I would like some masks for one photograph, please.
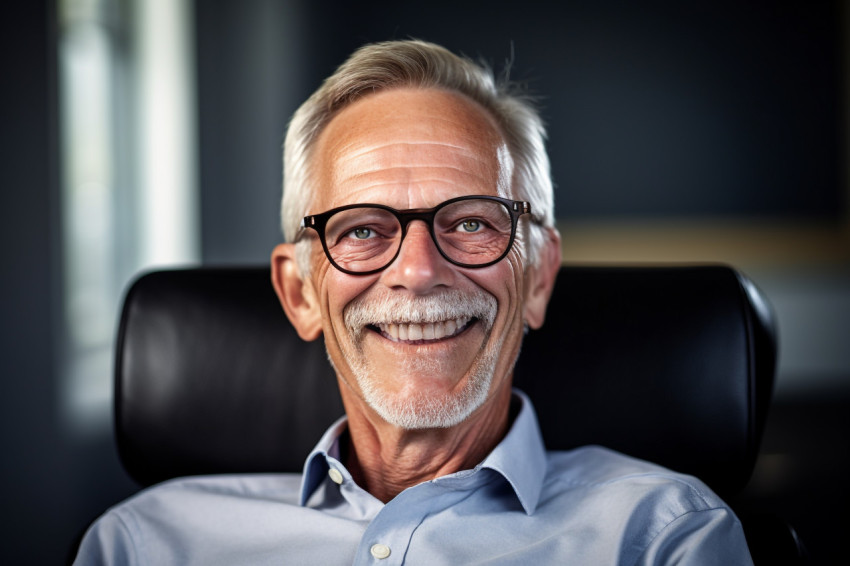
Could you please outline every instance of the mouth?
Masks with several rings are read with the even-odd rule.
[[[395,342],[402,342],[412,344],[423,344],[451,338],[460,334],[475,323],[479,319],[472,317],[464,317],[460,318],[426,323],[410,323],[400,322],[372,324],[367,327],[389,340]]]

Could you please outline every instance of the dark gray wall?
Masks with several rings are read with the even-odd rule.
[[[0,102],[0,123],[2,127],[2,167],[0,171],[0,207],[3,217],[0,227],[3,272],[0,281],[0,429],[2,507],[4,540],[15,541],[22,537],[33,539],[27,531],[40,529],[45,539],[58,541],[62,523],[62,510],[68,497],[60,485],[49,478],[51,470],[60,469],[65,457],[57,423],[56,366],[54,331],[57,324],[56,300],[58,267],[55,262],[56,220],[55,164],[51,156],[55,101],[52,96],[49,73],[51,41],[46,24],[48,17],[46,4],[29,3],[15,6],[2,19],[0,34],[0,64],[5,76]],[[32,544],[27,550],[34,556],[46,556],[43,550]],[[10,556],[24,560],[27,554],[15,548]],[[19,25],[34,22],[42,24],[19,29]],[[49,502],[55,502],[59,513],[53,514]]]
[[[220,264],[268,261],[273,246],[281,241],[279,222],[283,136],[288,119],[302,99],[309,95],[310,87],[303,78],[304,68],[310,66],[309,50],[305,49],[304,40],[314,30],[304,19],[300,0],[246,0],[241,2],[207,1],[196,3],[197,79],[199,128],[202,248],[203,262]]]

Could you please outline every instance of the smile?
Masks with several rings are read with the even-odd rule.
[[[395,342],[411,342],[434,341],[453,337],[464,331],[474,319],[470,317],[462,317],[464,318],[426,323],[381,323],[373,326],[383,337]]]

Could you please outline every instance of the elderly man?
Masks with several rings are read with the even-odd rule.
[[[354,54],[295,114],[286,137],[283,224],[288,242],[272,252],[273,285],[289,318],[303,340],[323,338],[336,373],[347,417],[330,427],[305,464],[304,476],[245,476],[184,479],[160,485],[109,511],[85,538],[77,563],[176,564],[629,564],[751,564],[740,523],[726,505],[699,481],[595,446],[561,453],[545,452],[530,401],[510,385],[525,330],[541,326],[560,261],[559,237],[553,225],[553,201],[541,121],[526,100],[495,84],[488,71],[431,43],[404,41],[365,46]]]

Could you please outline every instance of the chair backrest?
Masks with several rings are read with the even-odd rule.
[[[570,266],[561,269],[543,329],[528,334],[516,369],[515,384],[533,399],[548,448],[562,449],[598,443],[700,477],[721,494],[730,494],[744,486],[752,470],[772,390],[776,353],[773,317],[764,299],[748,279],[727,266],[628,267]],[[153,272],[138,278],[127,293],[120,323],[116,357],[115,408],[117,442],[124,467],[143,486],[176,476],[213,473],[300,471],[305,457],[328,425],[343,413],[335,378],[321,342],[303,343],[287,320],[271,288],[269,269],[265,268],[207,268]]]

